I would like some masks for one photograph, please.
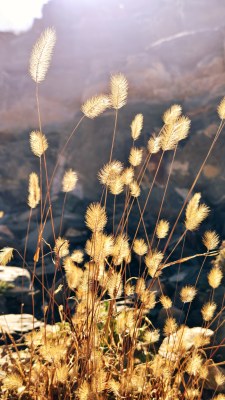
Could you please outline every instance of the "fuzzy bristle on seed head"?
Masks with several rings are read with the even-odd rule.
[[[82,106],[81,109],[84,115],[89,118],[92,119],[96,118],[98,116],[104,112],[105,110],[111,106],[110,100],[108,96],[103,94],[101,94],[92,97],[85,102]]]
[[[121,176],[117,176],[110,182],[109,187],[110,192],[114,195],[118,195],[123,192],[124,186],[124,184]]]
[[[4,247],[4,248],[0,250],[0,265],[1,265],[5,266],[13,257],[13,251],[14,249],[10,247]]]
[[[174,104],[168,110],[167,109],[163,115],[163,122],[168,125],[169,124],[171,124],[175,122],[177,118],[181,115],[182,111],[182,107],[180,105]]]
[[[204,304],[201,310],[203,320],[207,322],[211,320],[213,317],[217,306],[215,302],[208,302]]]
[[[131,124],[131,135],[134,141],[138,139],[141,133],[141,131],[143,127],[143,115],[141,114],[137,114],[133,120]]]
[[[112,105],[113,109],[119,109],[123,107],[126,103],[127,101],[128,87],[128,83],[126,77],[122,74],[114,74],[116,75],[112,75],[110,83],[111,85],[111,93],[110,98]]]
[[[68,169],[70,170],[66,171],[63,177],[62,184],[62,191],[66,193],[70,192],[74,190],[76,186],[78,178],[77,175],[77,173],[71,169]]]
[[[224,120],[225,118],[225,96],[221,101],[219,105],[217,110],[218,112],[218,114],[221,120]]]
[[[139,238],[141,239],[135,239],[133,246],[133,250],[137,255],[142,256],[146,254],[148,249],[148,247],[144,240],[145,239]]]
[[[55,244],[54,251],[60,258],[67,256],[69,253],[69,241],[61,237],[58,237],[56,240]]]
[[[51,61],[52,55],[56,40],[56,34],[54,28],[47,28],[41,35],[40,37],[34,45],[30,59],[30,64],[29,68],[30,74],[32,78],[36,83],[40,83],[44,80],[49,67]]]
[[[123,289],[122,278],[121,273],[114,271],[112,271],[108,279],[107,286],[108,293],[111,299],[117,298],[121,297]]]
[[[130,183],[129,188],[130,188],[130,192],[131,196],[136,198],[140,196],[141,192],[140,187],[137,182],[137,181],[134,180],[134,181]]]
[[[104,185],[109,186],[114,179],[121,174],[123,169],[123,164],[119,161],[115,160],[111,162],[110,162],[103,167],[98,174],[99,179],[100,183]]]
[[[95,232],[99,232],[103,230],[107,222],[107,218],[105,208],[104,208],[99,204],[101,203],[93,203],[91,204],[90,204],[86,212],[85,220],[86,224],[91,231]]]
[[[124,169],[121,175],[121,178],[125,186],[126,185],[130,185],[134,178],[134,171],[133,167],[128,167]]]
[[[29,207],[33,209],[34,208],[39,204],[41,196],[40,192],[39,181],[38,175],[36,173],[32,172],[29,176],[29,180],[28,197],[28,203]]]
[[[201,368],[203,363],[203,359],[202,359],[201,355],[197,354],[193,354],[192,356],[188,358],[188,361],[185,368],[189,375],[193,375],[195,376],[200,373],[199,372]]]
[[[42,156],[47,149],[48,148],[48,144],[46,136],[41,132],[39,131],[32,131],[30,134],[30,146],[32,151],[35,156],[40,157]]]
[[[79,264],[81,264],[83,261],[84,255],[83,251],[78,249],[79,250],[74,250],[72,254],[71,255],[71,259],[75,262]]]
[[[150,331],[150,330],[145,332],[144,335],[144,341],[148,343],[148,344],[152,344],[158,342],[160,337],[160,334],[158,329],[157,329]]]
[[[190,285],[187,285],[183,287],[180,292],[181,301],[185,303],[190,302],[192,302],[196,295],[197,291],[195,287]]]
[[[135,167],[141,164],[142,158],[142,149],[139,149],[135,147],[132,147],[130,152],[129,159],[130,164],[134,167]]]
[[[219,241],[219,237],[215,231],[206,231],[203,237],[203,243],[205,247],[206,247],[208,251],[213,250],[218,247]]]
[[[18,390],[23,384],[23,380],[20,374],[16,373],[10,373],[3,379],[2,384],[3,382],[3,388],[10,390]]]
[[[157,250],[152,251],[154,252],[149,252],[145,257],[145,263],[148,269],[148,272],[151,277],[157,277],[161,274],[160,265],[163,259],[163,253]]]
[[[148,151],[151,154],[155,154],[160,150],[161,146],[161,136],[157,137],[154,135],[152,135],[152,136],[148,141],[147,145]]]
[[[209,208],[204,204],[199,204],[201,198],[201,194],[199,193],[195,193],[189,202],[186,209],[186,214],[185,225],[186,229],[192,231],[196,230],[204,219],[208,216],[209,212]]]
[[[176,332],[178,328],[178,326],[175,318],[172,317],[168,317],[165,322],[165,324],[163,330],[165,336],[168,336]]]
[[[165,220],[164,221],[163,219],[158,222],[156,230],[156,234],[159,239],[162,239],[166,237],[168,233],[169,227],[169,222]]]
[[[115,241],[113,251],[113,263],[116,265],[120,265],[123,261],[129,257],[130,253],[130,248],[127,236],[124,234],[119,234],[115,239]]]
[[[208,281],[210,286],[214,289],[216,289],[221,283],[223,276],[222,270],[217,266],[214,266],[211,270],[208,275]]]
[[[168,309],[172,307],[172,301],[169,297],[165,295],[161,295],[160,300],[161,303],[164,309]]]

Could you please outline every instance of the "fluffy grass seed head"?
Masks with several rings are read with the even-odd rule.
[[[145,289],[140,295],[140,299],[143,304],[144,304],[145,308],[149,310],[154,308],[156,304],[156,296],[155,292],[148,289]]]
[[[144,278],[140,277],[137,281],[135,290],[137,295],[139,296],[141,295],[144,290],[145,292],[146,286],[146,284]]]
[[[219,394],[213,398],[215,399],[213,400],[225,400],[225,394],[221,394],[223,393]]]
[[[163,253],[157,250],[152,251],[154,252],[149,252],[145,257],[145,263],[148,269],[148,272],[151,277],[158,277],[161,273],[161,271],[159,269],[161,263],[163,259]]]
[[[123,290],[122,278],[121,273],[114,271],[112,271],[109,276],[107,284],[107,287],[108,293],[111,299],[113,299],[121,297]]]
[[[102,94],[91,97],[90,99],[89,99],[82,105],[81,110],[85,116],[91,119],[93,119],[100,115],[101,114],[108,108],[111,106],[110,99],[107,95]]]
[[[160,300],[161,303],[163,308],[166,309],[168,309],[172,307],[172,301],[169,297],[165,295],[161,295]]]
[[[135,147],[132,147],[130,152],[129,159],[130,164],[134,167],[135,167],[141,164],[142,158],[142,153],[143,153],[142,149],[139,149]]]
[[[196,230],[204,219],[208,216],[209,212],[209,208],[204,204],[199,204],[201,198],[201,194],[199,193],[195,193],[189,202],[186,208],[186,212],[185,225],[186,229],[192,231]]]
[[[128,87],[128,83],[126,78],[123,74],[119,73],[121,74],[116,74],[111,76],[110,84],[111,86],[111,93],[110,98],[112,105],[113,109],[119,109],[123,107],[126,103],[127,101]]]
[[[114,240],[112,235],[107,235],[101,232],[97,232],[93,234],[91,239],[87,240],[85,248],[86,252],[95,262],[100,264],[103,263],[105,258],[113,254],[114,246]]]
[[[168,233],[169,227],[169,222],[165,220],[162,219],[158,222],[156,230],[156,234],[159,239],[162,239],[166,237]]]
[[[73,262],[80,264],[82,263],[84,258],[84,254],[82,250],[76,249],[76,251],[75,249],[71,255],[71,259],[73,260]]]
[[[37,174],[33,172],[29,175],[29,179],[28,198],[28,203],[29,207],[33,209],[34,208],[39,204],[41,196],[40,194],[39,179]]]
[[[146,254],[148,249],[148,247],[144,240],[145,239],[139,238],[141,239],[135,239],[133,246],[133,250],[137,255],[142,256]]]
[[[115,241],[113,251],[113,261],[114,265],[120,265],[123,261],[125,259],[130,256],[130,248],[127,236],[124,234],[119,234],[115,239]]]
[[[184,303],[192,302],[195,297],[197,293],[197,291],[195,287],[190,285],[187,285],[183,287],[180,292],[181,301]]]
[[[109,187],[110,192],[114,195],[118,195],[122,193],[124,188],[124,184],[121,176],[118,175],[110,182]]]
[[[125,186],[126,185],[130,185],[132,182],[134,178],[134,171],[133,167],[128,167],[124,169],[121,175],[121,178]]]
[[[46,136],[41,132],[39,131],[32,131],[30,134],[30,144],[31,150],[35,156],[39,157],[40,158],[48,148],[48,144]]]
[[[134,141],[138,139],[141,133],[141,131],[143,127],[143,115],[141,114],[137,114],[134,118],[131,124],[131,135]]]
[[[60,365],[56,367],[55,378],[56,382],[59,382],[65,384],[68,380],[69,371],[69,367],[65,364],[64,365]]]
[[[176,332],[178,328],[178,326],[175,318],[171,317],[168,317],[166,320],[163,330],[165,336],[168,336]]]
[[[186,366],[186,371],[189,375],[193,375],[195,376],[200,373],[199,372],[202,366],[203,362],[203,360],[201,356],[197,353],[195,354],[194,354],[190,357],[188,359]]]
[[[180,105],[176,104],[174,104],[168,110],[167,109],[163,115],[163,122],[167,125],[174,123],[181,114],[182,112],[182,107]]]
[[[129,188],[130,188],[130,192],[131,196],[136,198],[140,196],[141,190],[139,185],[135,179],[134,181],[130,183]]]
[[[224,120],[225,118],[225,96],[221,101],[219,105],[217,110],[218,112],[218,114],[221,120]]]
[[[3,387],[8,390],[18,390],[23,384],[23,380],[20,374],[18,373],[9,373],[11,374],[7,374],[5,378],[4,377],[2,384],[3,382]]]
[[[207,322],[208,322],[213,318],[215,311],[217,307],[216,303],[214,302],[208,302],[204,304],[201,310],[203,320]]]
[[[65,270],[66,274],[66,278],[68,286],[71,290],[73,290],[77,288],[80,284],[81,281],[83,277],[83,270],[75,265],[71,257],[66,257],[63,261],[63,266]]]
[[[210,271],[208,275],[208,282],[210,286],[214,289],[216,289],[221,283],[223,276],[222,270],[217,266],[213,266],[213,267]]]
[[[66,171],[63,177],[62,184],[62,191],[66,193],[70,192],[74,190],[76,186],[78,178],[77,175],[77,173],[71,169],[68,169],[70,170]]]
[[[144,342],[148,342],[146,343],[151,344],[158,342],[160,338],[160,333],[158,329],[156,329],[151,331],[149,330],[144,333]]]
[[[113,161],[108,163],[99,171],[98,176],[100,183],[104,185],[109,186],[114,179],[121,174],[123,169],[123,164],[119,161],[115,160]]]
[[[168,125],[164,125],[161,135],[161,146],[163,150],[164,151],[174,150],[179,141],[184,139],[187,137],[190,127],[190,119],[184,116],[180,116],[173,124]]]
[[[31,77],[36,83],[40,83],[44,80],[48,70],[51,61],[52,55],[56,40],[56,34],[54,28],[47,28],[41,35],[35,44],[31,53],[29,69]]]
[[[225,382],[225,375],[220,371],[218,371],[215,376],[215,381],[217,385],[218,386],[222,386]]]
[[[88,227],[92,232],[99,232],[103,230],[107,222],[107,218],[105,208],[100,205],[100,203],[91,203],[88,208],[86,212],[85,220]]]
[[[3,266],[7,265],[9,261],[13,258],[13,251],[14,249],[10,247],[4,247],[4,248],[0,250],[0,265],[4,265]]]
[[[60,237],[59,236],[56,240],[54,248],[54,252],[61,258],[65,257],[66,256],[69,254],[69,241],[64,238]]]
[[[206,247],[208,251],[213,250],[218,247],[219,241],[219,237],[215,231],[206,231],[203,237],[203,243],[205,247]]]
[[[89,400],[90,398],[90,389],[89,385],[87,381],[85,381],[79,386],[79,390],[78,388],[76,395],[77,394],[79,400]]]
[[[160,151],[161,145],[161,138],[159,135],[158,137],[153,134],[151,138],[149,139],[147,144],[148,152],[151,154],[155,154]]]

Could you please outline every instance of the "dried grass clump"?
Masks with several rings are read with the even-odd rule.
[[[209,387],[212,400],[224,400],[225,374],[223,368],[224,361],[218,362],[214,356],[223,348],[223,344],[216,341],[217,330],[223,325],[222,314],[224,307],[217,304],[215,293],[222,282],[225,256],[224,242],[218,250],[219,237],[215,231],[206,229],[201,244],[203,251],[187,256],[185,242],[187,234],[196,241],[195,231],[201,228],[210,210],[201,200],[201,193],[196,193],[189,199],[197,182],[193,183],[175,222],[162,217],[164,213],[164,202],[172,169],[172,162],[154,226],[150,225],[145,213],[146,209],[151,213],[151,196],[165,152],[172,151],[173,159],[180,141],[185,139],[190,129],[190,119],[184,116],[180,105],[172,105],[163,115],[163,125],[158,134],[153,134],[147,141],[145,148],[134,147],[134,142],[139,139],[143,126],[143,114],[136,114],[131,123],[131,151],[126,163],[113,159],[113,148],[116,135],[119,110],[127,103],[128,85],[125,75],[117,74],[111,77],[109,95],[95,96],[85,102],[81,108],[83,114],[77,127],[85,117],[93,119],[109,108],[115,109],[114,131],[109,162],[104,165],[98,174],[99,181],[103,186],[100,201],[88,205],[85,217],[86,227],[90,230],[84,248],[73,248],[64,234],[63,220],[66,197],[76,186],[78,176],[71,168],[65,172],[62,182],[64,197],[59,230],[54,227],[54,212],[51,199],[51,187],[57,166],[49,180],[45,155],[48,145],[47,139],[42,133],[37,91],[37,109],[40,123],[39,129],[31,132],[30,143],[33,154],[40,158],[40,177],[35,173],[30,173],[28,201],[31,219],[33,207],[38,209],[36,217],[38,221],[37,246],[33,261],[26,256],[27,242],[22,257],[23,267],[30,268],[32,262],[32,283],[38,280],[42,292],[43,326],[23,335],[18,340],[11,335],[2,334],[2,339],[12,341],[1,348],[0,399],[25,400],[59,399],[70,400],[119,400],[123,399],[146,400],[205,400],[205,390]],[[55,31],[49,28],[41,36],[32,53],[30,64],[31,77],[38,84],[44,79],[48,69],[55,40]],[[173,274],[176,267],[197,259],[202,261],[196,283],[180,285],[177,280],[173,292],[167,288],[165,269]],[[208,282],[200,314],[202,326],[189,327],[189,314],[200,299],[199,281],[202,272],[207,274]],[[151,171],[151,181],[146,189],[143,184],[151,156],[160,152],[159,162],[155,174]],[[50,282],[45,283],[45,260],[47,256],[52,260],[55,272],[50,286]],[[0,250],[0,264],[5,265],[11,260],[14,248],[6,247]],[[45,241],[45,223],[51,221],[53,243]],[[210,256],[216,256],[209,273],[202,271]],[[174,233],[186,207],[183,231]],[[176,315],[176,307],[187,313],[183,322]],[[218,108],[219,117],[224,120],[224,98]],[[36,274],[36,265],[42,268],[41,281]],[[33,292],[30,299],[34,310],[35,308]],[[61,275],[61,283],[56,285],[56,278]],[[66,144],[72,138],[75,128]],[[56,323],[56,310],[59,317]]]

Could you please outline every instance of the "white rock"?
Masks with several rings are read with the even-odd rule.
[[[39,321],[30,314],[8,314],[0,316],[0,331],[7,333],[22,333],[30,331],[30,330],[38,328],[44,325],[44,323],[40,321]]]
[[[9,266],[0,266],[0,281],[2,281],[14,285],[13,289],[9,289],[10,292],[17,292],[28,291],[32,289],[31,284],[31,279],[29,271],[24,268]]]

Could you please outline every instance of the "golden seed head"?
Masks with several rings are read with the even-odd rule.
[[[179,141],[184,139],[187,137],[190,127],[190,119],[184,116],[178,118],[175,122],[169,125],[165,125],[162,130],[161,137],[161,146],[163,150],[163,151],[174,150],[177,145]]]
[[[223,274],[221,270],[218,266],[214,266],[211,270],[208,275],[208,281],[210,286],[214,289],[216,289],[221,283],[222,277],[223,279]]]
[[[137,182],[138,181],[134,181],[130,183],[129,188],[130,188],[130,192],[131,196],[135,197],[135,198],[139,197],[141,192],[140,187]]]
[[[123,164],[119,161],[115,160],[105,165],[104,166],[100,171],[98,175],[100,183],[104,185],[109,186],[111,182],[113,182],[114,179],[121,174],[123,169]]]
[[[123,181],[121,176],[117,176],[110,182],[109,187],[110,192],[114,195],[118,195],[123,192],[124,186]]]
[[[66,274],[66,278],[68,286],[71,290],[75,290],[80,284],[84,274],[82,269],[76,266],[71,258],[72,257],[66,257],[63,262],[63,264]]]
[[[162,295],[160,298],[160,301],[164,309],[168,309],[172,307],[172,300],[167,296],[166,295]]]
[[[197,354],[193,354],[190,358],[189,356],[188,361],[185,368],[187,373],[191,375],[195,375],[199,374],[199,372],[202,366],[203,362],[203,361],[202,357],[199,354],[195,353]]]
[[[85,248],[87,254],[97,263],[103,263],[106,257],[107,257],[113,254],[114,246],[114,240],[112,236],[111,235],[107,235],[101,232],[97,232],[92,235],[92,236],[91,240],[87,240]]]
[[[54,248],[54,252],[58,255],[58,257],[62,258],[68,255],[69,253],[69,241],[64,238],[60,237],[59,236],[56,240]]]
[[[120,312],[116,319],[116,329],[119,335],[125,332],[132,334],[133,334],[134,329],[135,325],[135,318],[133,310],[122,310],[124,311]]]
[[[48,147],[48,144],[47,139],[45,135],[39,131],[32,131],[30,134],[30,144],[31,150],[35,156],[40,157],[41,157]]]
[[[77,397],[78,395],[79,400],[89,400],[90,389],[89,385],[87,381],[83,381],[80,386],[77,392]]]
[[[55,374],[55,377],[57,382],[66,383],[68,381],[69,367],[65,364],[63,365],[57,366]]]
[[[114,265],[120,265],[123,261],[125,259],[130,255],[130,248],[127,236],[124,234],[120,234],[115,238],[115,242],[113,250],[113,261]]]
[[[144,342],[148,342],[146,343],[151,344],[158,342],[160,337],[160,334],[158,329],[157,329],[150,331],[150,330],[145,332],[144,335]]]
[[[125,168],[121,175],[121,178],[125,186],[126,185],[130,185],[134,178],[134,171],[133,167],[127,167],[129,168]]]
[[[186,229],[192,231],[196,230],[204,219],[208,216],[209,212],[209,208],[204,204],[199,204],[201,196],[200,192],[193,195],[193,196],[189,202],[186,209],[186,214],[185,225]]]
[[[133,246],[133,250],[137,255],[142,256],[146,254],[148,249],[148,247],[144,240],[145,239],[139,238],[141,239],[135,239]]]
[[[213,250],[218,247],[219,241],[219,237],[215,231],[206,231],[203,237],[203,243],[205,247],[206,247],[208,251]]]
[[[156,234],[159,239],[162,239],[166,237],[168,233],[169,227],[169,222],[165,220],[162,219],[158,222],[156,230]]]
[[[85,116],[91,119],[93,119],[100,115],[101,114],[108,108],[111,106],[110,98],[106,95],[102,94],[91,97],[90,99],[89,99],[82,105],[81,110]]]
[[[225,394],[221,394],[223,393],[219,394],[213,398],[215,399],[213,400],[225,400]]]
[[[7,265],[7,264],[13,257],[13,251],[14,249],[10,247],[5,247],[0,250],[0,265],[4,265],[3,266]]]
[[[194,298],[196,295],[197,291],[195,287],[190,285],[187,285],[183,287],[180,292],[181,301],[185,303],[190,302],[192,302]]]
[[[158,277],[161,273],[161,271],[159,270],[161,262],[162,262],[163,258],[163,253],[159,251],[155,250],[156,251],[150,252],[148,253],[145,258],[145,263],[148,269],[148,272],[151,277]]]
[[[69,171],[66,171],[63,177],[62,184],[62,191],[66,193],[67,193],[74,190],[76,186],[78,178],[77,175],[77,173],[71,169],[67,170]]]
[[[123,107],[126,103],[127,101],[128,87],[128,83],[126,77],[122,74],[116,74],[111,77],[111,82],[110,80],[111,86],[111,93],[110,98],[112,105],[113,109],[119,109]]]
[[[28,203],[29,207],[33,209],[34,208],[39,204],[41,196],[40,194],[39,179],[37,174],[33,172],[29,175],[29,179],[28,198]]]
[[[124,292],[126,296],[130,296],[134,294],[135,290],[134,286],[132,286],[129,282],[125,284],[124,288]]]
[[[180,105],[174,104],[168,110],[167,109],[163,115],[163,122],[168,125],[174,123],[181,114],[182,112],[182,107]]]
[[[71,255],[71,259],[76,263],[81,264],[83,262],[84,254],[82,250],[74,250],[72,254]]]
[[[3,382],[3,386],[5,389],[12,390],[16,390],[20,388],[23,384],[23,380],[20,374],[18,373],[9,373],[11,374],[7,374],[5,378],[4,378],[2,382]]]
[[[218,371],[215,376],[215,381],[218,386],[222,386],[225,382],[225,375],[220,371]]]
[[[44,80],[49,67],[51,61],[52,55],[56,40],[56,34],[54,28],[47,28],[41,35],[40,37],[34,45],[30,59],[30,64],[29,69],[31,77],[37,84]]]
[[[121,273],[114,271],[112,271],[109,276],[108,278],[107,287],[108,293],[111,299],[117,298],[121,297],[123,290],[122,278]]]
[[[148,151],[151,154],[155,154],[160,150],[161,146],[161,136],[157,137],[154,135],[152,135],[152,136],[148,141],[147,145]]]
[[[142,149],[139,149],[135,147],[132,147],[130,152],[129,159],[130,164],[134,167],[135,167],[141,164],[142,158]]]
[[[95,232],[99,232],[103,230],[106,225],[107,221],[107,218],[105,208],[100,205],[100,203],[94,203],[90,204],[86,212],[86,214],[85,218],[86,224],[91,231]]]
[[[140,299],[143,304],[144,304],[145,308],[149,309],[149,310],[154,308],[156,303],[156,297],[155,292],[148,290],[150,289],[145,289],[140,295]]]
[[[131,124],[131,135],[134,141],[138,139],[141,133],[141,131],[143,127],[143,115],[141,114],[137,114],[133,120]]]
[[[224,120],[225,116],[225,96],[221,101],[219,105],[217,110],[218,112],[218,114],[221,120]]]
[[[217,306],[215,302],[208,302],[204,304],[201,310],[202,316],[204,321],[208,322],[209,321],[213,318],[215,311]]]
[[[144,278],[142,278],[142,277],[137,280],[137,281],[135,290],[138,295],[140,296],[142,292],[146,289],[146,286]]]
[[[175,318],[171,317],[168,317],[166,320],[163,330],[165,336],[168,336],[176,332],[178,328],[177,322],[176,322]]]

